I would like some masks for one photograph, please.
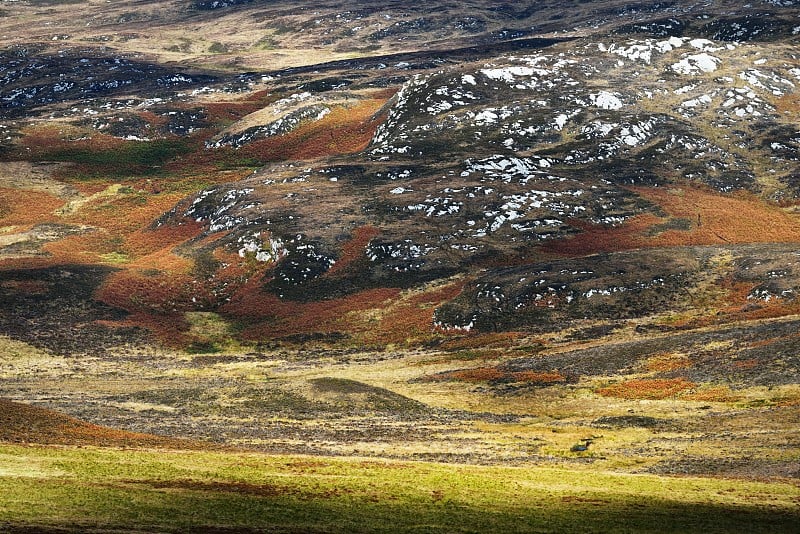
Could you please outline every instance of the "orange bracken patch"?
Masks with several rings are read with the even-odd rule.
[[[788,93],[778,98],[774,99],[773,103],[778,113],[786,114],[796,118],[800,113],[800,96],[796,93]]]
[[[194,340],[189,333],[190,326],[183,313],[158,313],[136,312],[131,314],[122,320],[114,321],[97,321],[98,324],[113,328],[122,328],[129,327],[142,328],[150,332],[163,346],[179,349],[184,349]]]
[[[581,230],[580,234],[564,239],[547,242],[542,248],[544,252],[561,256],[574,257],[632,249],[640,247],[641,236],[651,227],[662,220],[652,214],[643,214],[628,219],[624,224],[614,227],[609,227],[594,225],[582,221],[570,220],[571,225]]]
[[[433,318],[436,308],[461,293],[463,286],[462,281],[414,294],[404,296],[385,306],[379,323],[366,329],[362,327],[364,340],[369,343],[382,343],[409,344],[418,343],[430,338],[435,331]]]
[[[222,312],[255,323],[244,332],[245,339],[262,340],[309,332],[345,332],[357,335],[360,342],[367,344],[405,343],[409,341],[429,338],[433,332],[433,314],[435,307],[457,295],[461,290],[461,284],[453,284],[405,296],[399,288],[381,288],[366,290],[342,298],[315,302],[299,302],[283,300],[265,291],[260,277],[254,276],[239,289],[231,300],[222,307]],[[368,231],[357,239],[363,240],[372,232]]]
[[[88,225],[118,233],[131,234],[147,227],[186,196],[182,193],[155,195],[142,193],[128,195],[124,194],[111,197],[101,197],[82,206],[75,212],[63,218],[65,222]]]
[[[96,151],[107,151],[122,147],[127,141],[115,137],[95,132],[88,138],[84,133],[62,123],[52,123],[50,124],[38,124],[26,127],[22,131],[23,136],[20,142],[20,146],[25,158],[33,160],[43,155],[62,150],[73,149]]]
[[[488,382],[500,380],[508,378],[508,373],[500,370],[495,367],[484,367],[480,368],[470,369],[465,370],[455,371],[446,374],[447,379],[451,380],[474,383]]]
[[[800,394],[794,394],[780,397],[775,399],[774,402],[775,406],[787,408],[788,407],[796,407],[800,406]]]
[[[98,290],[96,295],[99,300],[133,313],[155,314],[168,314],[194,310],[193,299],[208,297],[206,286],[193,283],[191,272],[193,261],[176,255],[165,248],[127,265],[125,269],[112,273]]]
[[[164,116],[159,115],[148,110],[138,112],[138,116],[152,126],[160,126],[164,125],[168,123],[168,119]]]
[[[271,94],[266,91],[260,91],[250,94],[239,100],[231,101],[208,102],[203,104],[205,110],[210,121],[220,123],[229,123],[234,122],[244,117],[265,107],[271,103],[279,99],[279,94]]]
[[[631,218],[619,227],[608,228],[591,225],[578,221],[570,221],[573,225],[581,229],[581,233],[571,238],[549,243],[543,247],[543,251],[559,255],[576,256],[640,248],[773,242],[800,242],[800,220],[776,206],[770,205],[750,193],[737,193],[733,195],[724,195],[693,185],[683,185],[679,188],[661,187],[628,187],[631,191],[661,207],[669,217],[690,221],[690,227],[687,231],[670,229],[650,235],[650,229],[666,221],[651,214],[644,214]]]
[[[761,301],[755,302],[747,298],[756,285],[751,282],[736,282],[726,279],[720,286],[727,291],[721,306],[722,317],[732,320],[747,319],[745,320],[767,319],[800,313],[800,299],[785,299],[777,298],[767,302]],[[699,321],[698,325],[711,324],[720,318],[711,318],[704,323]]]
[[[350,315],[366,313],[370,310],[381,309],[387,305],[387,301],[393,300],[399,296],[401,290],[393,288],[382,288],[367,290],[339,299],[311,302],[301,302],[282,300],[276,296],[265,291],[260,277],[254,276],[238,290],[228,303],[221,307],[221,311],[227,315],[251,321],[255,323],[243,332],[244,339],[255,341],[311,332],[352,332],[355,326]]]
[[[427,377],[426,379],[430,381],[454,381],[472,383],[502,382],[519,383],[524,383],[530,385],[548,386],[567,382],[567,378],[563,375],[555,371],[547,372],[525,371],[514,372],[504,371],[496,367],[478,367],[480,368],[467,369],[448,372]]]
[[[732,392],[728,386],[714,386],[701,389],[697,391],[682,395],[681,394],[681,399],[690,401],[709,402],[736,402],[744,398],[740,395],[737,395]]]
[[[203,224],[190,219],[184,219],[179,223],[164,225],[155,229],[142,228],[136,231],[127,237],[125,244],[126,249],[136,256],[145,256],[164,249],[171,249],[178,245],[198,236],[203,230]]]
[[[211,447],[202,443],[118,430],[89,423],[49,410],[3,399],[0,399],[0,441],[15,443],[30,443],[56,445],[84,445],[108,447],[145,447],[172,448],[184,450],[189,449],[202,449]]]
[[[94,264],[99,262],[102,255],[117,252],[117,247],[115,241],[108,233],[101,230],[90,230],[86,233],[69,236],[43,245],[42,249],[52,255],[51,263],[74,264]]]
[[[563,383],[568,379],[560,373],[554,371],[548,372],[543,372],[523,371],[513,373],[513,377],[514,381],[532,384],[546,385],[559,383]]]
[[[678,354],[668,353],[653,356],[647,360],[646,365],[647,371],[655,373],[660,372],[668,372],[687,368],[691,366],[691,361],[687,356]]]
[[[751,370],[758,367],[759,361],[754,358],[745,360],[741,360],[733,362],[733,366],[737,369],[742,370]]]
[[[332,276],[344,270],[354,262],[364,257],[366,247],[373,238],[380,234],[380,229],[374,226],[368,225],[354,229],[351,239],[342,246],[340,257],[324,276]]]
[[[241,149],[242,154],[264,161],[315,159],[335,155],[355,153],[365,149],[373,137],[376,129],[383,120],[375,114],[386,104],[386,99],[374,98],[350,107],[336,107],[322,120],[304,125],[288,134],[257,141]]]
[[[64,204],[63,200],[49,194],[35,191],[0,188],[0,226],[14,226],[29,227],[40,223],[51,222],[58,222],[54,212]]]
[[[695,221],[690,232],[671,230],[651,239],[659,246],[718,244],[725,243],[791,242],[800,241],[800,221],[779,208],[768,204],[750,193],[740,192],[733,195],[723,195],[695,187],[684,187],[678,191],[668,188],[630,188],[638,194],[662,207],[670,216]]]

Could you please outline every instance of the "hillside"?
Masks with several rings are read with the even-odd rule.
[[[126,326],[141,326],[176,345],[192,343],[186,313],[214,311],[237,323],[243,341],[254,342],[296,335],[320,335],[373,345],[406,341],[389,335],[393,316],[373,340],[358,311],[383,309],[404,291],[421,290],[435,312],[413,320],[408,344],[424,343],[437,329],[526,330],[547,321],[639,319],[672,312],[691,315],[691,325],[749,316],[729,312],[738,307],[758,317],[791,314],[796,284],[790,264],[759,273],[739,267],[759,260],[782,265],[786,248],[743,248],[743,244],[795,242],[798,144],[795,86],[800,77],[793,46],[798,41],[792,6],[767,4],[732,17],[721,5],[707,13],[695,4],[621,8],[612,2],[588,3],[569,11],[568,21],[548,15],[549,3],[518,11],[475,6],[472,25],[457,25],[426,13],[394,15],[399,5],[382,10],[390,29],[349,36],[367,42],[394,42],[391,54],[379,47],[358,59],[333,61],[346,36],[326,30],[304,37],[302,17],[278,3],[197,3],[172,9],[98,10],[85,28],[72,21],[92,3],[29,3],[11,6],[51,30],[9,47],[4,90],[6,175],[3,255],[8,278],[48,276],[53,265],[94,272],[77,299],[99,307],[86,329],[127,316]],[[108,28],[162,25],[177,31],[191,23],[225,25],[270,15],[270,24],[296,24],[275,35],[284,51],[293,39],[319,39],[301,47],[320,51],[319,66],[234,74],[202,64],[207,56],[195,52],[179,63],[148,51],[154,38],[96,42],[91,35]],[[580,257],[601,253],[610,267],[628,261],[622,251],[654,248],[621,278],[582,272]],[[377,16],[377,8],[340,12],[332,4],[313,14],[314,25],[353,19],[366,24]],[[498,27],[552,19],[535,36],[498,33]],[[447,51],[419,51],[410,34],[447,44]],[[578,278],[541,276],[552,260]],[[694,301],[709,286],[730,288],[710,295],[699,310]],[[49,18],[64,12],[63,33],[53,34]],[[503,269],[513,266],[520,280],[512,290]],[[657,249],[688,259],[664,264]],[[714,247],[695,260],[696,246]],[[12,287],[7,298],[21,302]],[[69,318],[55,321],[74,329]],[[37,312],[36,325],[49,314]]]
[[[380,462],[434,462],[446,478],[466,464],[650,477],[722,477],[765,482],[756,507],[718,531],[738,531],[775,502],[782,511],[774,529],[793,524],[798,510],[774,495],[797,489],[800,409],[800,258],[800,5],[791,0],[627,2],[608,0],[560,2],[341,2],[20,0],[0,5],[0,408],[0,442],[37,446],[155,449],[239,448],[255,453],[336,456]],[[226,483],[199,477],[204,492],[270,499],[270,489],[218,474]],[[0,507],[0,527],[81,529],[73,514],[40,523],[22,519]],[[173,528],[248,528],[253,519],[180,524]],[[287,531],[325,531],[324,524],[274,521]],[[104,519],[91,528],[128,531],[134,526]],[[709,530],[701,518],[672,530]],[[168,490],[197,491],[181,477]]]

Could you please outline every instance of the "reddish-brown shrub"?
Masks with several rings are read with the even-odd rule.
[[[733,362],[733,366],[737,369],[742,370],[751,370],[757,367],[759,363],[757,359],[753,358],[745,360],[741,360]]]
[[[20,226],[20,231],[39,223],[55,221],[56,217],[53,213],[64,204],[63,200],[49,194],[35,191],[0,188],[0,226]]]
[[[241,149],[241,153],[261,161],[292,160],[312,159],[334,155],[354,153],[363,150],[369,143],[382,119],[374,116],[385,103],[385,99],[371,99],[354,106],[336,108],[322,120],[303,125],[296,130],[285,135],[257,141]]]
[[[484,383],[499,382],[522,383],[532,385],[547,386],[567,382],[567,378],[563,375],[555,371],[547,372],[526,371],[514,372],[505,371],[497,367],[480,367],[478,368],[459,370],[442,373],[426,377],[426,381],[453,381],[473,383]]]
[[[671,216],[697,221],[689,231],[670,230],[648,239],[657,246],[694,245],[732,243],[771,242],[794,242],[800,238],[800,222],[779,208],[768,204],[753,194],[742,192],[732,195],[723,195],[697,186],[683,185],[679,191],[668,188],[654,188],[636,187],[631,190],[662,207]]]
[[[334,276],[338,273],[345,271],[354,262],[365,257],[365,248],[373,238],[380,234],[380,229],[374,226],[366,225],[355,229],[350,239],[342,247],[340,257],[327,273],[325,276]]]
[[[695,392],[692,392],[681,395],[681,399],[690,401],[709,402],[735,402],[739,401],[744,397],[734,394],[727,386],[715,386],[703,388]]]
[[[661,207],[670,217],[686,219],[693,222],[689,230],[668,230],[658,233],[649,232],[653,227],[665,221],[648,213],[634,217],[618,227],[608,228],[591,225],[583,221],[569,221],[572,225],[582,230],[580,234],[568,239],[550,242],[543,247],[543,251],[559,255],[574,256],[639,248],[762,242],[794,242],[800,239],[800,222],[779,208],[768,204],[754,195],[746,193],[723,195],[693,184],[684,184],[677,188],[628,187],[631,191]]]
[[[384,308],[389,300],[395,299],[401,291],[393,288],[382,288],[363,291],[340,299],[314,302],[300,302],[284,300],[264,291],[262,278],[255,276],[241,286],[228,303],[222,307],[222,312],[252,323],[243,333],[244,339],[261,340],[308,332],[358,332],[368,328],[359,318],[371,310],[379,310]]]
[[[380,315],[380,321],[376,324],[365,325],[361,328],[363,338],[366,342],[378,344],[384,343],[405,344],[419,343],[429,338],[434,334],[433,317],[436,308],[443,303],[453,298],[463,290],[463,283],[459,282],[416,292],[407,293],[387,305]]]
[[[481,367],[483,368],[470,369],[450,372],[445,375],[449,380],[475,383],[488,382],[506,379],[510,378],[508,374],[494,367]]]
[[[790,395],[784,396],[774,399],[774,404],[777,406],[786,408],[791,407],[796,407],[800,406],[800,394],[794,394]]]
[[[666,353],[653,356],[647,360],[646,365],[647,370],[654,373],[663,372],[668,372],[687,368],[691,366],[691,361],[687,356],[678,354]]]

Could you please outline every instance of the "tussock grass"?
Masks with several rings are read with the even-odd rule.
[[[0,446],[0,521],[12,531],[25,527],[58,528],[71,533],[91,529],[181,532],[215,528],[237,528],[323,532],[793,532],[800,517],[797,506],[800,490],[796,485],[708,479],[621,475],[577,469],[483,467],[396,462],[210,452],[129,451],[108,449],[59,449],[55,448]]]

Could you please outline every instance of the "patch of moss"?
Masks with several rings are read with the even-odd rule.
[[[230,51],[229,47],[222,43],[218,42],[214,42],[209,46],[208,51],[213,54],[222,54],[229,53]]]
[[[138,175],[152,175],[162,172],[162,166],[180,156],[191,151],[188,145],[184,140],[166,139],[145,142],[141,141],[130,141],[115,149],[99,150],[78,147],[58,149],[44,152],[36,157],[36,161],[54,161],[75,163],[80,166],[80,170],[73,177],[83,176],[89,178],[94,178],[100,176],[117,178]]]

